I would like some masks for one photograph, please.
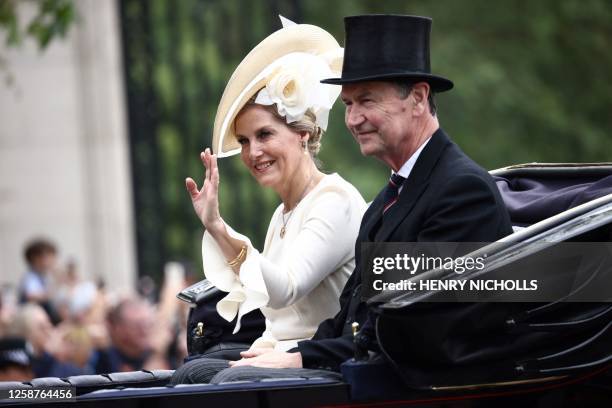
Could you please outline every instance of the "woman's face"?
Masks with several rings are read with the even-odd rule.
[[[287,188],[290,184],[293,178],[302,168],[310,158],[302,148],[302,140],[307,140],[307,135],[296,132],[261,105],[249,105],[236,117],[235,126],[237,138],[242,147],[241,158],[244,163],[260,185],[273,188],[278,192]]]

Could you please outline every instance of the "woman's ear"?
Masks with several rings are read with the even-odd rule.
[[[303,143],[307,143],[310,137],[310,134],[306,131],[301,131],[300,133],[299,131],[300,138],[300,142]]]

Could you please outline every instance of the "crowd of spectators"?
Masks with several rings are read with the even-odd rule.
[[[140,280],[136,288],[118,293],[109,292],[102,280],[94,282],[81,276],[75,261],[69,261],[64,265],[60,264],[56,246],[50,240],[38,239],[26,244],[24,257],[28,267],[17,287],[3,286],[0,292],[0,381],[25,381],[37,377],[64,377],[87,374],[98,374],[146,369],[173,369],[180,365],[186,355],[186,332],[187,305],[176,299],[176,294],[191,282],[185,282],[184,274],[169,273],[157,292],[154,281],[147,277]]]

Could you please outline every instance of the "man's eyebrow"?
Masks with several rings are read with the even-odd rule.
[[[372,92],[369,90],[365,90],[363,91],[357,95],[357,99],[363,99],[363,98],[371,96]]]
[[[368,97],[369,97],[373,94],[372,93],[370,90],[364,90],[359,93],[358,93],[354,99],[362,99]],[[346,102],[349,98],[346,97],[342,94],[341,93],[340,97],[342,101],[346,103]]]

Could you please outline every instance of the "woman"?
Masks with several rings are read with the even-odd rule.
[[[294,347],[299,340],[311,338],[321,321],[337,313],[339,295],[354,266],[354,245],[365,203],[358,191],[336,174],[326,175],[317,168],[315,160],[329,111],[338,95],[338,90],[318,82],[340,68],[341,48],[331,35],[316,26],[290,24],[268,37],[246,56],[232,76],[224,92],[215,121],[213,145],[221,157],[239,152],[244,164],[259,184],[273,189],[282,200],[270,222],[263,251],[258,253],[248,238],[234,231],[221,218],[218,203],[219,174],[216,155],[207,149],[200,155],[207,172],[201,190],[190,177],[185,182],[195,210],[205,227],[202,250],[205,275],[220,289],[230,293],[217,304],[218,313],[230,322],[238,315],[235,333],[240,329],[240,317],[259,307],[266,318],[266,331],[250,348],[285,350]]]

